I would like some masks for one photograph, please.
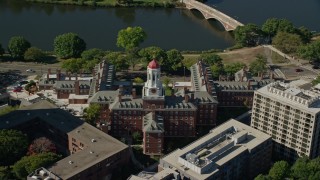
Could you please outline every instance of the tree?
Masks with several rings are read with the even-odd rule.
[[[224,74],[224,67],[222,63],[223,62],[218,62],[220,63],[216,63],[211,66],[211,69],[213,78],[217,78],[215,79],[219,78],[219,75]]]
[[[145,81],[141,78],[139,77],[137,77],[135,78],[134,78],[133,82],[139,84],[145,83],[143,82]]]
[[[132,0],[117,0],[117,3],[121,5],[128,5],[132,3],[134,1]]]
[[[165,86],[165,88],[168,88],[170,83],[171,83],[171,79],[168,77],[164,77],[163,81],[162,81]]]
[[[81,53],[86,49],[86,44],[84,40],[80,38],[77,34],[73,33],[64,33],[66,34],[58,35],[54,40],[54,51],[57,56],[64,59],[69,58],[75,58],[80,57]]]
[[[68,71],[70,71],[72,73],[79,73],[82,68],[83,70],[83,67],[85,63],[86,62],[82,59],[78,58],[79,59],[73,58],[72,59],[64,60],[62,63],[61,67]]]
[[[270,178],[266,175],[259,174],[258,176],[253,179],[255,180],[269,180]]]
[[[60,157],[62,156],[52,153],[53,152],[49,152],[47,153],[43,153],[35,155],[27,156],[24,157],[20,160],[16,162],[13,166],[13,172],[15,173],[18,178],[25,179],[26,176],[35,170],[41,167],[45,167],[50,165],[55,162],[62,158]]]
[[[35,155],[37,154],[49,152],[56,153],[56,147],[54,143],[50,140],[44,137],[40,137],[40,138],[35,139],[31,144],[28,149],[28,155]]]
[[[129,65],[129,63],[127,59],[127,58],[131,58],[130,57],[126,57],[120,52],[109,52],[105,57],[107,60],[109,62],[115,66],[116,70],[124,70],[128,69]]]
[[[8,46],[8,50],[12,57],[15,58],[23,58],[24,53],[28,50],[27,49],[31,47],[31,46],[30,42],[25,39],[24,37],[20,36],[13,36],[9,41]]]
[[[138,58],[139,45],[145,40],[147,36],[145,32],[141,27],[137,26],[138,27],[129,27],[125,29],[120,30],[118,33],[117,42],[117,46],[120,47],[124,48],[127,54],[126,59],[129,65],[130,64],[132,66],[132,70],[134,70],[134,67]]]
[[[29,92],[29,93],[33,92],[37,90],[36,82],[32,80],[25,86],[25,90]]]
[[[161,66],[166,60],[167,62],[167,55],[165,51],[159,47],[153,46],[145,48],[144,48],[139,51],[138,54],[141,57],[142,61],[142,62],[147,63],[151,61],[152,59],[156,59],[160,62]]]
[[[4,130],[0,130],[0,165],[8,166],[12,164],[19,159],[24,155],[27,149],[28,143],[28,139],[26,135],[19,131],[10,129],[2,129]]]
[[[303,27],[298,28],[297,31],[298,31],[297,33],[300,37],[302,39],[303,43],[309,43],[311,40],[312,36],[312,32],[308,29],[307,28],[302,26]]]
[[[94,60],[98,60],[102,59],[105,55],[106,53],[102,50],[97,48],[93,48],[93,49],[86,50],[82,52],[81,57],[84,60],[89,61]]]
[[[267,68],[267,61],[266,57],[263,56],[259,54],[256,56],[256,60],[251,63],[250,64],[250,70],[253,74],[258,75],[256,74],[263,73]]]
[[[217,63],[222,63],[222,58],[218,55],[215,53],[203,53],[205,54],[201,54],[200,57],[201,60],[208,65],[211,66]]]
[[[167,58],[165,62],[164,60],[162,63],[162,65],[166,67],[164,68],[167,69],[169,71],[175,71],[179,68],[182,67],[182,61],[184,58],[180,52],[176,49],[172,49],[166,52],[166,54]]]
[[[123,48],[128,52],[133,49],[137,47],[145,40],[147,36],[145,32],[142,28],[138,26],[139,27],[129,27],[125,29],[120,30],[118,33],[117,42],[117,46]]]
[[[233,75],[240,70],[246,66],[247,65],[241,62],[236,62],[234,63],[226,64],[224,67],[224,69],[226,73],[226,74],[231,75]]]
[[[288,33],[284,32],[278,32],[276,36],[272,39],[272,43],[275,47],[279,49],[285,53],[293,53],[297,52],[298,48],[302,45],[302,41],[299,35],[295,34]]]
[[[239,44],[246,47],[255,46],[258,44],[259,44],[260,40],[263,36],[263,32],[262,31],[257,25],[249,23],[243,26],[238,26],[234,31],[235,42],[236,40],[237,44]]]
[[[302,157],[296,160],[296,161],[291,168],[291,176],[295,178],[296,179],[308,179],[308,177],[310,173],[310,172],[307,165],[309,161],[310,160],[306,157]]]
[[[136,132],[132,133],[132,136],[134,143],[141,143],[142,139],[142,137],[140,133],[141,132],[135,131]]]
[[[99,117],[100,111],[101,108],[99,104],[90,104],[88,108],[85,109],[85,116],[84,114],[85,120],[86,122],[92,125],[95,125],[97,118]]]
[[[1,43],[0,46],[0,56],[1,56],[5,53],[4,48],[3,50]]]
[[[38,61],[42,61],[45,57],[45,55],[41,49],[35,47],[32,47],[28,48],[26,52],[24,54],[24,59],[27,60]]]
[[[95,59],[90,61],[85,61],[83,59],[84,63],[83,61],[84,65],[83,63],[82,68],[85,72],[90,72],[88,73],[92,72],[95,67],[100,61],[101,60]]]
[[[269,177],[273,180],[282,180],[288,177],[290,172],[290,168],[289,164],[285,161],[279,161],[275,163],[274,163],[273,167],[270,169],[269,173]]]
[[[279,19],[275,18],[270,18],[268,19],[267,19],[265,23],[262,26],[262,31],[272,37],[276,35],[278,31],[279,21]]]
[[[299,56],[303,58],[307,59],[311,61],[318,62],[320,62],[320,42],[319,40],[314,42],[313,42],[305,46],[300,47],[298,51]]]
[[[293,24],[293,23],[286,19],[279,19],[278,28],[277,27],[277,32],[284,32],[291,33],[295,33],[296,30]]]

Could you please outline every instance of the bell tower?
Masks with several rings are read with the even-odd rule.
[[[163,97],[164,95],[163,87],[162,86],[162,82],[160,81],[160,77],[161,71],[160,66],[156,60],[154,59],[148,64],[147,71],[147,80],[143,88],[143,94],[142,92],[143,97],[152,97],[156,98]]]

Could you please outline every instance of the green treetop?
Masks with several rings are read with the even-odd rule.
[[[74,33],[64,33],[66,34],[58,35],[54,40],[54,51],[58,57],[65,59],[69,58],[73,58],[80,57],[81,53],[86,49],[86,45],[85,41],[76,34]]]

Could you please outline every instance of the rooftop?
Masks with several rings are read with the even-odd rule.
[[[47,170],[49,170],[63,179],[67,179],[99,162],[127,148],[127,146],[114,138],[97,129],[65,111],[60,109],[46,101],[41,101],[19,110],[15,111],[0,117],[0,129],[8,129],[35,119],[41,120],[64,133],[78,140],[84,144],[83,150],[69,156],[55,163],[56,164]]]
[[[305,87],[305,85],[294,81],[290,83],[275,82],[268,85],[262,88],[257,91],[273,99],[277,99],[280,101],[300,107],[304,109],[308,109],[308,111],[317,112],[320,110],[320,93],[311,88],[307,90],[299,87]]]
[[[170,164],[175,168],[188,174],[197,179],[206,179],[216,172],[219,171],[219,167],[226,163],[230,161],[235,157],[245,152],[247,152],[264,142],[271,139],[271,137],[251,127],[232,119],[212,130],[205,136],[190,144],[182,149],[178,149],[172,153],[164,157],[162,160]]]

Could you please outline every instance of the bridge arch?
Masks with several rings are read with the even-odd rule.
[[[195,10],[201,13],[202,15],[206,20],[213,19],[220,23],[226,31],[233,31],[232,29],[230,30],[229,26],[224,23],[219,19],[221,18],[216,17],[202,11],[195,7],[187,8],[190,10]]]
[[[223,26],[226,31],[233,31],[238,26],[243,26],[243,24],[234,19],[227,15],[219,11],[214,8],[202,3],[195,0],[181,0],[185,5],[187,9],[192,10],[190,9],[195,9],[201,12],[201,13],[205,18],[206,19],[214,19],[220,22]]]

